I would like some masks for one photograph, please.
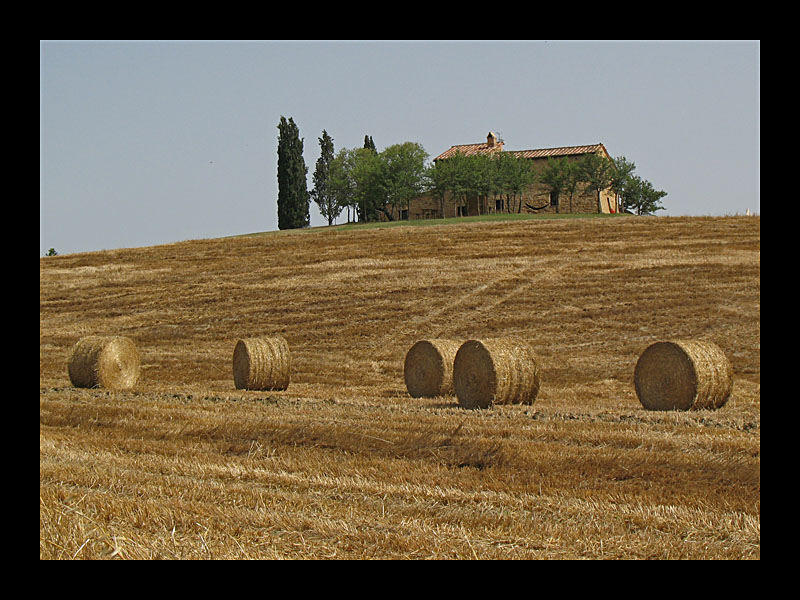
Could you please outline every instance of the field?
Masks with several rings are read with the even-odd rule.
[[[620,217],[615,218],[462,223],[421,227],[325,228],[40,258],[40,559],[760,559],[760,217]],[[415,340],[434,338],[514,337],[530,341],[541,362],[542,386],[535,404],[464,411],[454,397],[410,398],[403,381],[403,357]],[[632,371],[641,352],[654,341],[685,338],[711,340],[726,353],[735,371],[732,399],[717,411],[645,411],[635,395]],[[142,377],[132,391],[78,389],[71,386],[66,367],[74,342],[89,334],[130,336],[141,353]],[[287,391],[260,392],[235,389],[231,354],[239,337],[285,336],[291,350],[292,378]]]

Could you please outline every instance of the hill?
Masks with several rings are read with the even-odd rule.
[[[170,245],[40,258],[40,558],[760,558],[760,217],[631,218],[536,220],[419,227],[336,229],[184,242]],[[459,338],[521,337],[533,344],[542,363],[542,388],[534,405],[464,411],[453,397],[410,399],[403,383],[403,355],[416,340],[436,337]],[[733,398],[718,411],[652,412],[643,410],[632,387],[633,369],[640,353],[654,340],[702,338],[716,342],[731,360],[735,373]],[[142,356],[142,379],[132,392],[72,388],[65,367],[73,344],[83,335],[113,333],[132,337]],[[292,352],[292,381],[283,393],[235,390],[230,362],[237,338],[284,335]]]

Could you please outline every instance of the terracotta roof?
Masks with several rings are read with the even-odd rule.
[[[565,156],[585,154],[601,152],[607,156],[610,156],[602,143],[598,144],[539,149],[518,151],[510,151],[515,155],[526,158],[541,158]]]
[[[434,161],[451,157],[457,153],[463,154],[467,156],[479,154],[486,154],[501,151],[503,143],[499,142],[493,147],[488,146],[487,142],[482,143],[459,145],[453,146],[432,160]]]
[[[602,143],[590,145],[561,147],[507,152],[521,157],[534,159],[539,158],[555,157],[586,154],[600,152],[610,157]],[[461,153],[467,156],[478,154],[485,154],[502,150],[502,143],[490,148],[485,142],[483,143],[459,145],[453,146],[449,149],[435,158],[434,161],[451,157],[456,153]]]

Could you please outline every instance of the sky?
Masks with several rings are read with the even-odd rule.
[[[659,216],[760,214],[760,41],[478,41],[40,41],[40,46],[40,257],[53,248],[60,254],[145,246],[277,230],[277,149],[280,117],[293,118],[303,141],[310,190],[323,129],[333,138],[334,150],[362,147],[365,135],[371,136],[378,150],[407,141],[420,143],[432,159],[453,145],[483,142],[490,131],[499,133],[508,151],[602,143],[613,157],[624,156],[637,165],[635,173],[666,193]],[[312,201],[311,226],[327,225]]]

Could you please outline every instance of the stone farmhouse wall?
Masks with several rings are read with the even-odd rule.
[[[473,195],[465,200],[461,198],[456,199],[448,193],[443,201],[428,195],[422,196],[409,202],[407,206],[387,207],[394,220],[410,220],[462,216],[469,216],[513,212],[519,212],[533,214],[547,213],[554,214],[579,213],[612,213],[618,210],[615,194],[609,190],[600,193],[600,208],[598,212],[598,199],[595,191],[579,187],[571,201],[568,195],[562,193],[561,198],[554,199],[545,185],[538,181],[522,194],[520,209],[520,197],[510,199],[511,207],[506,197],[489,197]],[[534,169],[540,172],[547,164],[547,159],[529,159]],[[580,156],[570,156],[569,160],[578,160]],[[381,220],[389,220],[385,215],[381,215]]]

